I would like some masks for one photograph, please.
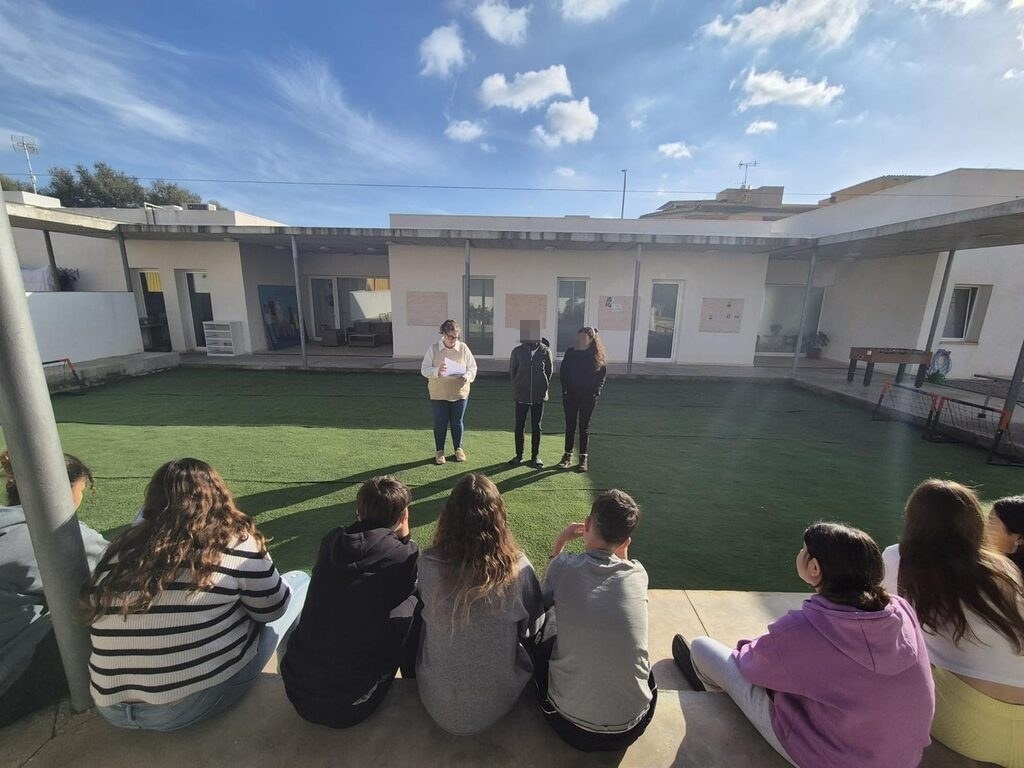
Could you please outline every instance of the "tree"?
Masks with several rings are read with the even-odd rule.
[[[0,190],[7,191],[13,191],[32,192],[33,190],[31,183],[10,177],[4,174],[0,174]]]
[[[155,205],[176,205],[186,208],[190,204],[197,204],[203,202],[200,195],[177,184],[159,179],[152,181],[145,195],[145,201]]]
[[[145,199],[145,190],[135,177],[114,169],[104,163],[96,162],[91,171],[83,165],[76,165],[74,170],[58,167],[50,167],[51,184],[43,193],[59,198],[64,207],[108,207],[127,208],[140,207]]]

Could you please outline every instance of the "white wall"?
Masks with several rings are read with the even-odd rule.
[[[74,287],[79,291],[126,291],[118,241],[112,238],[98,238],[56,233],[51,233],[55,261],[58,267],[65,267],[79,270],[80,276]],[[13,233],[20,263],[27,268],[41,267],[49,264],[43,237],[42,231],[14,228]]]
[[[139,353],[144,350],[134,297],[131,293],[44,292],[26,294],[28,304],[42,361],[69,358],[74,363],[108,357]]]
[[[425,229],[536,232],[655,234],[693,234],[756,237],[771,235],[772,222],[739,220],[648,219],[623,219],[593,218],[585,216],[545,217],[423,215],[412,214],[390,214],[390,227],[401,229]]]
[[[634,361],[644,361],[650,317],[651,284],[655,280],[679,280],[684,282],[681,314],[677,320],[676,362],[752,365],[764,287],[768,255],[737,255],[717,253],[646,252],[642,263]],[[599,326],[597,304],[601,295],[633,296],[635,252],[631,250],[600,252],[578,251],[536,251],[472,249],[471,256],[473,277],[495,277],[495,322],[494,357],[506,359],[518,341],[519,328],[505,328],[505,296],[510,293],[547,294],[547,315],[542,334],[555,344],[557,332],[557,284],[559,278],[588,279],[585,323]],[[448,293],[448,315],[462,323],[463,315],[462,280],[465,266],[463,249],[394,245],[390,248],[395,344],[395,356],[420,356],[438,337],[437,327],[407,326],[406,295],[408,291],[439,291]],[[742,333],[733,334],[698,332],[703,298],[737,298],[745,300]],[[610,361],[625,361],[628,355],[629,331],[601,330]]]

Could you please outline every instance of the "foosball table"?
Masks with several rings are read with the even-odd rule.
[[[931,362],[933,353],[924,350],[887,347],[852,347],[850,351],[850,360],[847,376],[847,382],[853,382],[859,362],[864,361],[866,365],[863,381],[864,386],[870,385],[876,363],[884,363],[897,364],[898,368],[895,380],[898,383],[902,381],[907,365],[918,364],[918,370],[914,385],[919,388],[923,385],[927,369]]]

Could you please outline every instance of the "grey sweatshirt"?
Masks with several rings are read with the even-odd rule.
[[[471,735],[485,730],[511,710],[532,675],[533,665],[529,654],[520,642],[534,635],[543,611],[540,587],[532,565],[525,555],[519,555],[517,579],[502,598],[483,598],[473,605],[467,622],[458,614],[452,631],[452,600],[442,578],[447,567],[432,549],[421,553],[419,564],[419,589],[422,602],[423,631],[416,668],[417,684],[422,702],[435,722],[448,732],[457,735]]]
[[[28,667],[37,646],[51,629],[51,621],[44,595],[40,574],[31,544],[23,510],[21,506],[7,507],[0,506],[0,694],[6,691]],[[98,533],[84,525],[80,524],[87,559],[91,572],[108,545],[107,541]]]

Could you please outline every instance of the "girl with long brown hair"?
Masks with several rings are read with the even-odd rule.
[[[979,761],[1024,768],[1024,588],[1019,570],[986,542],[984,512],[977,493],[959,483],[930,478],[918,486],[907,500],[903,533],[898,544],[888,547],[884,553],[887,589],[906,598],[913,606],[924,629],[935,683],[936,709],[931,736],[958,752]]]
[[[458,735],[476,734],[492,725],[512,708],[532,675],[533,664],[526,646],[531,644],[543,611],[540,587],[531,563],[519,549],[508,526],[504,503],[494,483],[482,474],[468,474],[454,487],[439,517],[433,546],[420,555],[419,580],[423,627],[415,674],[422,702],[434,720],[448,732]]]
[[[215,469],[200,460],[187,458],[168,462],[155,472],[146,490],[143,507],[134,525],[115,539],[97,567],[83,595],[83,618],[90,626],[93,651],[90,660],[91,691],[100,715],[117,727],[169,731],[190,725],[232,705],[250,688],[284,636],[299,617],[309,577],[300,571],[280,576],[267,551],[265,539],[251,519],[237,508],[228,487]]]
[[[585,472],[589,470],[589,450],[590,422],[607,375],[605,348],[597,329],[588,326],[578,329],[576,346],[565,351],[559,371],[565,418],[565,452],[558,466],[562,469],[570,469],[577,425],[579,423],[579,456],[578,471]]]

